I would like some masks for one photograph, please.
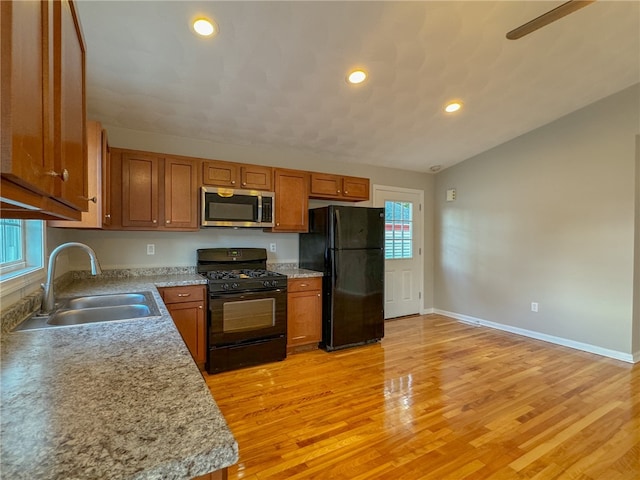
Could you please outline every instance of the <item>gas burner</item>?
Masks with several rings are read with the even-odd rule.
[[[222,270],[211,271],[207,272],[207,278],[214,280],[239,279],[259,278],[266,277],[274,277],[281,276],[281,274],[262,269],[241,269],[239,270],[230,270],[226,271]]]

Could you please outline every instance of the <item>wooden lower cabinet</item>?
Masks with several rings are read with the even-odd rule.
[[[292,278],[288,280],[287,311],[287,353],[317,348],[322,336],[322,277],[313,277],[311,278]]]
[[[201,285],[192,286],[159,288],[160,293],[167,308],[176,326],[199,368],[203,371],[206,358],[206,287]]]

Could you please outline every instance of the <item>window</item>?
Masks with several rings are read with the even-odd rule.
[[[385,201],[385,259],[410,259],[414,256],[412,247],[413,241],[413,204],[410,202],[405,202]]]
[[[2,218],[0,222],[0,278],[1,282],[28,274],[41,269],[44,263],[44,242],[43,235],[45,222],[37,220],[28,220],[6,219]]]

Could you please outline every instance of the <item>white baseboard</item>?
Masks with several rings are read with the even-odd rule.
[[[492,328],[516,334],[583,351],[596,354],[630,363],[635,363],[640,362],[640,352],[636,352],[632,354],[621,352],[600,347],[542,333],[511,326],[489,321],[482,319],[462,314],[436,309],[432,309],[434,313],[450,317],[463,322]]]
[[[435,309],[433,308],[423,308],[420,313],[422,315],[432,314],[435,313]]]

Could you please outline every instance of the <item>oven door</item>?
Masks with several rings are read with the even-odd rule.
[[[234,293],[211,294],[209,301],[209,317],[208,321],[209,335],[209,346],[229,345],[259,339],[286,336],[287,297],[285,288],[267,291]]]

